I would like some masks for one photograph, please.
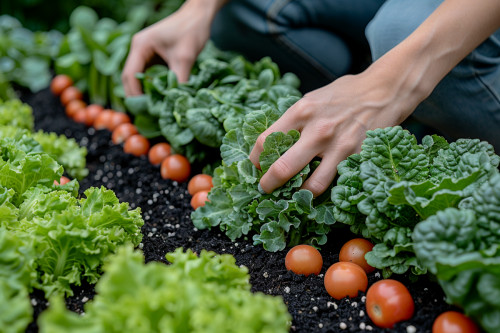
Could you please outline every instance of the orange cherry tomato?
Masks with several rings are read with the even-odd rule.
[[[78,110],[86,108],[87,104],[82,100],[78,99],[73,100],[69,101],[65,108],[65,112],[68,117],[73,118]]]
[[[62,92],[60,96],[61,103],[65,106],[68,105],[69,102],[73,100],[80,100],[84,97],[83,96],[82,92],[76,87],[74,86],[70,86],[65,89]]]
[[[123,123],[118,126],[113,130],[112,135],[112,142],[115,144],[120,144],[124,142],[130,137],[135,134],[138,134],[138,130],[137,130],[136,126],[130,123]]]
[[[88,126],[92,126],[94,122],[98,115],[102,112],[104,108],[100,105],[96,104],[91,104],[86,107],[87,118],[85,124]]]
[[[371,242],[365,239],[361,238],[356,238],[351,240],[350,240],[343,245],[340,251],[339,257],[339,261],[346,262],[352,262],[358,265],[365,270],[366,273],[371,273],[376,269],[366,263],[365,254],[371,251],[374,246]]]
[[[63,91],[67,88],[73,85],[73,80],[67,75],[63,74],[59,74],[54,77],[51,81],[50,85],[50,89],[53,94],[57,96],[60,96]]]
[[[112,116],[110,120],[107,128],[111,131],[112,131],[118,126],[121,124],[126,123],[130,123],[131,121],[130,117],[126,114],[127,113],[112,110]]]
[[[330,267],[325,274],[324,283],[326,289],[329,295],[338,300],[347,297],[357,297],[359,291],[365,292],[368,284],[368,279],[365,271],[359,266],[350,262],[337,262]]]
[[[171,147],[168,143],[164,142],[161,142],[156,144],[152,146],[148,154],[148,158],[151,164],[155,165],[159,165],[165,158],[171,154]]]
[[[193,209],[197,209],[199,207],[204,206],[207,201],[209,201],[208,198],[208,191],[199,191],[193,196],[190,202],[191,206]]]
[[[113,111],[112,111],[108,109],[103,109],[97,116],[93,124],[93,127],[99,130],[102,129],[107,129],[113,115]]]
[[[70,179],[64,176],[61,176],[60,180],[59,181],[55,180],[54,179],[54,184],[57,185],[63,185],[71,181],[70,180]]]
[[[392,328],[395,323],[409,319],[413,316],[414,310],[414,302],[412,297],[408,290],[401,282],[391,279],[386,279],[375,282],[368,290],[366,296],[366,306],[367,314],[376,326],[383,328]]]
[[[479,328],[470,318],[463,314],[459,312],[455,311],[448,311],[439,315],[435,320],[432,327],[432,333],[478,333],[480,332]]]
[[[174,181],[181,182],[186,181],[189,177],[191,171],[191,167],[190,163],[187,158],[179,154],[174,154],[166,157],[161,164],[161,177],[164,179],[170,179]]]
[[[190,195],[193,195],[198,192],[204,190],[209,191],[213,186],[212,178],[210,175],[202,174],[198,174],[191,178],[191,179],[188,183],[188,191]]]
[[[124,146],[124,152],[127,153],[131,154],[135,156],[140,156],[145,155],[148,153],[150,146],[148,139],[143,136],[139,134],[135,134],[126,139]]]
[[[285,267],[290,270],[296,274],[302,274],[306,276],[313,274],[318,275],[321,270],[323,265],[323,261],[322,257],[320,253],[317,249],[312,246],[303,244],[295,246],[289,250],[285,258]]]
[[[87,110],[84,108],[77,110],[73,117],[73,119],[75,122],[85,124],[87,120]]]

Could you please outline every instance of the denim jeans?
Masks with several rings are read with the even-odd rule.
[[[374,61],[400,42],[421,24],[443,0],[231,0],[218,14],[212,27],[212,38],[218,47],[239,51],[253,61],[268,55],[279,65],[283,72],[290,71],[298,75],[302,82],[302,91],[306,92],[326,85],[340,76],[362,70],[369,62],[369,51]],[[418,106],[412,116],[418,121],[431,127],[438,133],[452,140],[462,137],[480,138],[494,145],[496,152],[500,154],[500,30],[495,33],[462,61],[441,81],[430,96]]]

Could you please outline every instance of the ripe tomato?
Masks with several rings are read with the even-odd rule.
[[[285,267],[290,270],[296,274],[302,274],[306,276],[313,274],[318,275],[321,270],[323,265],[323,261],[322,257],[320,253],[317,249],[312,246],[308,245],[297,245],[290,249],[287,254],[285,258]]]
[[[73,117],[73,119],[75,122],[85,124],[87,120],[87,110],[84,108],[77,110]]]
[[[99,130],[108,128],[110,120],[113,115],[113,111],[109,110],[110,109],[105,109],[100,112],[97,116],[93,124],[93,127]]]
[[[165,158],[171,154],[171,147],[168,143],[164,142],[163,142],[153,145],[148,154],[148,157],[151,164],[155,165],[159,165]]]
[[[104,108],[100,105],[96,104],[91,104],[86,107],[87,118],[85,122],[86,125],[89,126],[93,125],[94,122],[98,115],[102,112]]]
[[[51,80],[50,89],[53,94],[57,96],[60,96],[63,91],[67,88],[73,85],[73,81],[68,75],[62,74],[58,74],[60,75],[57,75]]]
[[[130,118],[126,113],[112,110],[112,116],[109,121],[107,128],[111,131],[112,131],[119,125],[125,123],[129,123],[131,122]]]
[[[57,185],[63,185],[71,181],[70,180],[70,179],[64,176],[61,176],[60,180],[59,181],[55,180],[54,179],[54,184]]]
[[[136,126],[130,123],[123,123],[118,126],[113,130],[112,135],[112,142],[115,144],[120,144],[127,140],[130,137],[135,134],[138,134],[138,130],[137,130]]]
[[[86,108],[87,105],[83,100],[77,99],[73,100],[72,100],[66,105],[65,110],[66,115],[71,118],[74,118],[75,115],[78,110]]]
[[[209,201],[208,198],[208,191],[199,191],[193,196],[190,202],[191,206],[193,209],[197,209],[199,207],[204,206],[207,201]]]
[[[366,297],[366,309],[368,315],[375,325],[382,328],[392,328],[395,323],[409,319],[413,316],[414,310],[414,301],[408,290],[401,282],[390,279],[386,279],[375,282],[368,290]]]
[[[347,297],[356,297],[359,291],[365,292],[369,281],[368,280],[366,273],[360,266],[350,262],[337,262],[330,267],[325,274],[324,283],[326,289],[329,295],[338,300]]]
[[[179,154],[173,154],[165,158],[161,164],[161,177],[164,179],[170,179],[174,181],[181,182],[186,181],[189,177],[191,170],[191,166],[187,158]]]
[[[455,311],[448,311],[439,315],[435,320],[432,329],[432,333],[478,333],[480,332],[479,328],[470,318],[459,312]]]
[[[148,153],[150,146],[148,139],[143,136],[139,134],[135,134],[131,136],[125,141],[124,148],[124,152],[127,153],[131,154],[135,156],[140,156],[145,155]]]
[[[212,178],[210,175],[202,174],[198,174],[191,178],[191,179],[188,184],[188,191],[190,195],[193,195],[198,192],[204,190],[209,191],[213,186]]]
[[[369,241],[365,239],[361,238],[356,238],[351,240],[350,240],[343,245],[340,251],[339,257],[339,261],[348,262],[352,262],[358,265],[365,270],[366,273],[371,273],[376,269],[366,263],[365,254],[371,251],[374,245]]]
[[[60,96],[61,103],[65,106],[68,105],[69,102],[73,100],[80,100],[84,97],[83,96],[82,92],[76,87],[74,86],[70,86],[65,89],[62,92]]]

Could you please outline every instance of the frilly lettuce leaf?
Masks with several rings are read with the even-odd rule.
[[[237,266],[234,257],[227,255],[217,255],[212,252],[202,251],[199,257],[189,250],[185,252],[180,248],[165,257],[173,264],[167,265],[156,262],[145,264],[141,253],[132,251],[130,247],[123,247],[104,267],[105,272],[96,286],[97,296],[85,305],[85,316],[80,316],[66,309],[60,298],[51,299],[51,307],[41,315],[38,322],[41,332],[66,332],[71,329],[81,332],[199,332],[288,332],[291,318],[281,298],[250,292],[249,277],[246,268]]]

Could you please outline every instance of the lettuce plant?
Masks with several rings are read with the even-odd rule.
[[[196,332],[249,332],[275,333],[288,332],[291,318],[281,298],[251,292],[247,269],[236,265],[234,257],[230,255],[219,255],[203,250],[198,256],[189,250],[185,252],[180,248],[166,256],[171,265],[155,262],[145,264],[141,252],[132,251],[131,247],[122,247],[115,256],[109,259],[104,268],[105,273],[96,285],[97,296],[85,305],[85,316],[81,316],[66,309],[61,298],[53,298],[49,309],[40,316],[38,322],[41,331],[54,333],[71,331],[99,333],[103,332],[177,332],[181,333]]]
[[[241,127],[245,115],[265,104],[275,105],[280,97],[293,96],[300,96],[298,78],[290,73],[281,76],[279,69],[268,57],[252,64],[241,56],[218,50],[209,42],[198,58],[187,83],[179,83],[174,73],[166,67],[161,65],[152,66],[139,76],[142,80],[144,95],[126,98],[126,106],[135,116],[135,124],[141,133],[150,138],[163,135],[176,151],[185,155],[191,161],[203,161],[210,156],[210,148],[220,149],[224,135],[229,131]]]
[[[353,155],[339,164],[337,185],[331,190],[331,197],[335,206],[333,212],[336,220],[349,225],[352,231],[372,240],[376,244],[371,252],[365,256],[369,264],[383,270],[384,276],[388,277],[393,273],[402,274],[409,270],[412,277],[426,272],[426,267],[415,255],[411,235],[417,223],[449,207],[457,207],[462,200],[471,196],[478,187],[498,172],[500,157],[495,154],[492,145],[475,139],[460,139],[450,144],[439,136],[426,136],[419,145],[414,136],[397,126],[367,132],[367,137],[363,143],[361,153]]]
[[[491,333],[500,331],[500,175],[497,174],[481,185],[469,198],[465,199],[459,204],[459,208],[448,208],[428,218],[417,225],[412,236],[417,257],[437,278],[447,297],[448,302],[462,307],[467,314],[477,320],[486,331]]]
[[[279,132],[269,135],[264,144],[264,150],[260,157],[261,170],[257,169],[249,160],[249,154],[259,134],[279,118],[297,99],[295,96],[278,100],[277,107],[265,105],[260,109],[247,114],[242,127],[230,130],[225,136],[221,147],[222,165],[215,169],[213,181],[214,185],[208,196],[209,202],[192,213],[191,217],[195,226],[200,229],[217,226],[233,240],[251,233],[255,244],[262,244],[267,251],[277,251],[301,243],[320,245],[325,244],[330,227],[335,221],[332,214],[333,206],[327,195],[313,198],[312,192],[300,188],[306,178],[316,166],[318,162],[312,162],[284,185],[268,195],[259,189],[259,180],[272,163],[276,160],[298,140],[299,134],[295,129],[286,134]]]

